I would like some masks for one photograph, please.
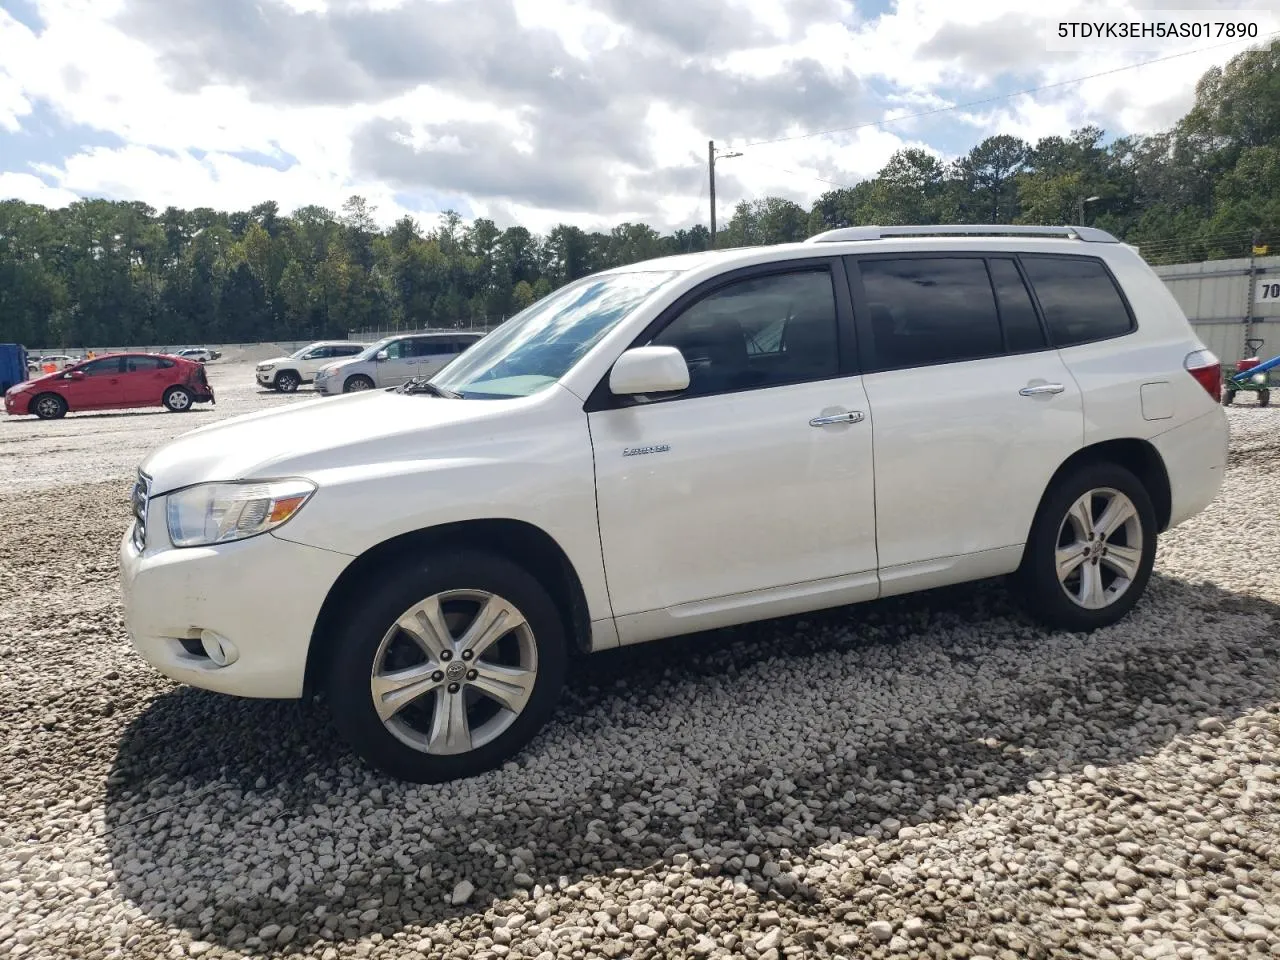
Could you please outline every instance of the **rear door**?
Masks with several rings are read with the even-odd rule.
[[[877,540],[884,595],[1009,572],[1016,567],[1040,499],[1056,468],[1083,444],[1082,392],[1048,339],[1016,258],[1010,255],[936,253],[853,256],[847,259],[869,404],[873,415]]]
[[[140,355],[130,355],[123,358],[123,370],[121,378],[123,403],[130,405],[160,405],[166,389],[180,379],[175,361],[164,358]]]

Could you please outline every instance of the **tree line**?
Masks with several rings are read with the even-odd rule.
[[[502,229],[484,217],[467,224],[452,210],[429,232],[407,217],[379,230],[371,205],[357,195],[337,211],[309,205],[286,215],[270,200],[243,212],[171,208],[159,212],[143,203],[90,199],[54,210],[16,200],[0,201],[0,341],[52,346],[241,342],[341,337],[354,330],[469,326],[499,323],[560,285],[597,270],[662,255],[709,249],[713,239],[704,225],[663,234],[641,223],[622,223],[606,233],[560,224],[541,237],[518,225]],[[715,240],[718,247],[798,241],[826,229],[862,224],[1027,223],[1054,224],[1088,222],[1137,245],[1151,263],[1245,256],[1255,241],[1280,243],[1280,41],[1241,54],[1201,76],[1191,110],[1165,133],[1108,140],[1103,130],[1090,126],[1030,143],[1008,135],[991,136],[950,164],[921,149],[899,150],[873,179],[826,192],[808,209],[780,196],[740,202]]]

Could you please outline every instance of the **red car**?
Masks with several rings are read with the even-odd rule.
[[[36,378],[11,387],[4,396],[5,413],[16,416],[33,415],[43,419],[57,419],[72,411],[80,411],[162,406],[174,412],[188,412],[194,403],[216,402],[202,364],[177,357],[142,353],[124,353],[104,356],[76,364],[65,370]]]

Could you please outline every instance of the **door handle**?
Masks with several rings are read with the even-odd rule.
[[[1045,383],[1032,386],[1028,386],[1024,387],[1019,390],[1020,395],[1025,396],[1032,396],[1050,394],[1058,394],[1064,392],[1065,388],[1063,384],[1055,383]]]
[[[863,412],[857,411],[853,411],[844,413],[818,417],[814,418],[809,421],[810,426],[818,427],[828,425],[842,423],[856,423],[861,422],[864,418]]]

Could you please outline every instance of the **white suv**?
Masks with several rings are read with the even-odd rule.
[[[314,381],[317,373],[321,368],[336,361],[358,355],[367,348],[368,344],[346,341],[323,341],[310,344],[285,357],[270,359],[257,363],[255,373],[257,382],[262,386],[284,392],[295,392],[301,384]]]
[[[426,382],[301,404],[210,425],[164,445],[143,462],[133,500],[137,520],[119,550],[128,629],[138,650],[166,675],[196,686],[246,697],[295,698],[323,689],[338,727],[364,760],[399,777],[428,783],[489,770],[519,750],[551,715],[570,655],[1011,573],[1031,614],[1052,627],[1080,632],[1113,623],[1132,609],[1149,581],[1158,534],[1205,509],[1222,483],[1229,431],[1219,402],[1220,370],[1164,285],[1133,248],[1096,229],[1004,227],[845,228],[796,244],[693,254],[634,264],[580,279],[539,300]]]

